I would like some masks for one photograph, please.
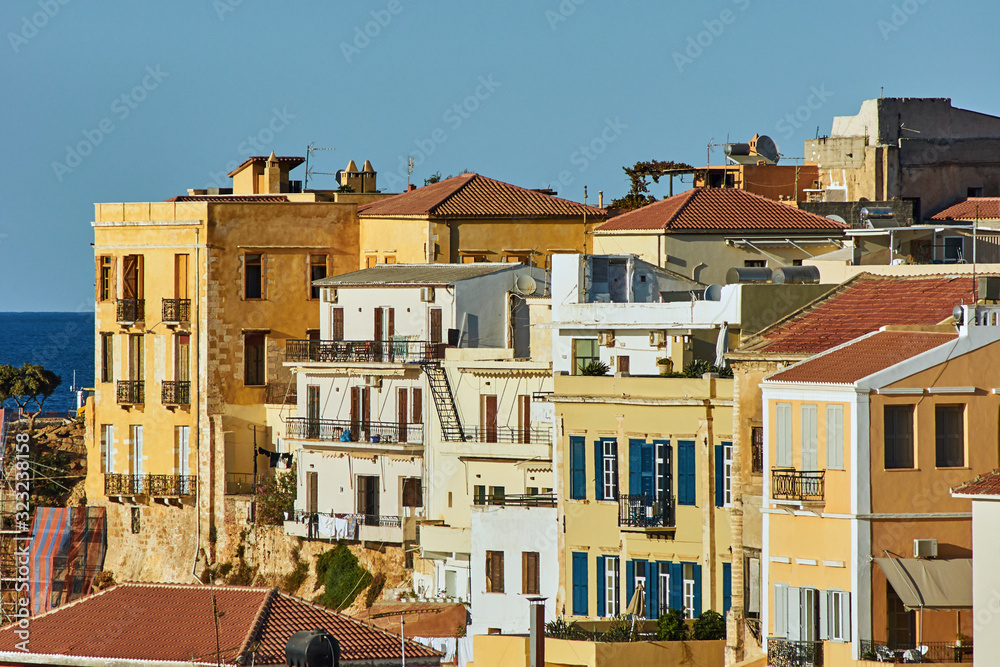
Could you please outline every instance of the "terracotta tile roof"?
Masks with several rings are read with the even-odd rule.
[[[222,203],[283,203],[288,202],[288,198],[283,195],[186,195],[182,196],[177,196],[164,200],[166,202],[199,202]]]
[[[304,162],[306,158],[294,156],[276,156],[275,158],[281,166],[288,170],[292,169]],[[270,156],[251,156],[229,173],[227,175],[231,177],[251,163],[256,162],[266,162]]]
[[[370,614],[368,620],[373,625],[393,633],[398,633],[400,616],[404,617],[407,636],[420,637],[454,637],[459,626],[468,625],[468,610],[463,603],[437,603],[377,602],[368,610]]]
[[[856,341],[807,360],[768,377],[767,382],[809,382],[839,384],[849,384],[938,346],[954,341],[958,333],[907,331],[882,331],[860,338]]]
[[[313,285],[346,287],[353,286],[402,286],[413,285],[446,286],[461,281],[522,267],[519,263],[480,262],[463,264],[382,264],[352,272],[315,280]]]
[[[582,217],[584,213],[591,218],[604,218],[608,215],[604,210],[516,186],[473,173],[467,173],[359,207],[359,217],[412,216],[483,218],[514,217],[519,218]]]
[[[613,218],[596,230],[600,232],[627,230],[661,230],[666,233],[675,232],[756,231],[767,232],[789,230],[815,230],[825,233],[838,232],[847,228],[843,224],[743,190],[715,188],[696,188]]]
[[[808,355],[821,352],[888,325],[933,325],[944,321],[950,316],[955,305],[973,302],[973,282],[971,277],[938,276],[894,277],[861,274],[760,332],[745,342],[737,352],[744,353]]]
[[[217,648],[213,612],[213,594],[219,611],[219,644],[223,663],[231,665],[241,658],[245,664],[250,664],[252,647],[257,647],[252,659],[258,665],[284,664],[284,646],[293,632],[323,627],[340,641],[342,661],[400,660],[399,637],[371,627],[349,617],[284,594],[277,589],[238,587],[130,583],[118,585],[31,619],[30,653],[105,659],[194,662],[215,665]],[[0,629],[0,662],[16,662],[16,625]],[[440,654],[419,644],[408,642],[406,654],[416,664],[439,664]]]
[[[992,220],[1000,219],[1000,197],[970,197],[947,208],[931,217],[931,220],[942,221],[959,221]]]
[[[1000,496],[1000,468],[981,475],[950,490],[952,494],[994,496]]]

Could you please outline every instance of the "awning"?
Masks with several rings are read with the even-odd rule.
[[[913,559],[875,558],[876,562],[907,609],[972,609],[972,559]]]

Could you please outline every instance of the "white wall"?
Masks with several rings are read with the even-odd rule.
[[[455,327],[455,296],[444,288],[434,288],[434,303],[420,301],[421,287],[343,287],[337,289],[337,303],[321,302],[321,339],[332,340],[331,308],[342,308],[344,312],[344,340],[374,340],[374,309],[378,307],[394,307],[394,328],[396,336],[411,336],[415,340],[429,340],[429,309],[442,308],[442,335],[445,340],[447,329]]]
[[[556,618],[556,597],[558,585],[558,522],[555,508],[531,507],[480,507],[472,512],[472,556],[471,560],[472,616],[469,634],[486,634],[489,628],[499,628],[504,634],[525,633],[529,632],[529,596],[522,594],[522,552],[539,552],[540,587],[539,596],[547,598],[545,604],[545,619],[548,623]],[[487,550],[504,552],[504,593],[486,593],[485,559]]]
[[[973,639],[975,665],[993,665],[1000,654],[1000,568],[996,568],[996,554],[1000,552],[1000,533],[996,530],[1000,522],[1000,500],[974,500],[972,504],[973,524],[973,605],[975,633]]]
[[[402,499],[402,478],[420,478],[422,473],[422,458],[418,456],[389,456],[382,454],[359,452],[348,453],[312,444],[302,444],[298,454],[297,473],[298,477],[295,509],[304,511],[306,507],[306,472],[318,472],[318,512],[353,513],[358,512],[356,483],[357,475],[375,475],[380,477],[379,514],[385,516],[403,516]]]

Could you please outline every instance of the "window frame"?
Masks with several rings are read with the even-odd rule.
[[[826,405],[826,441],[825,445],[827,457],[826,468],[834,470],[844,470],[844,411],[842,405]]]
[[[114,333],[110,332],[100,332],[101,340],[101,383],[113,383],[115,378],[114,371]]]
[[[604,556],[604,567],[602,592],[605,597],[605,617],[610,618],[614,618],[620,614],[620,594],[619,568],[620,562],[618,556]]]
[[[618,444],[616,439],[610,438],[601,438],[601,449],[602,453],[601,462],[601,471],[602,499],[612,501],[617,501],[619,492],[618,479]]]
[[[593,361],[600,361],[600,346],[597,338],[575,338],[572,339],[573,375],[581,375],[584,367],[589,363]],[[580,346],[583,342],[593,346],[593,355],[580,355]]]
[[[266,386],[267,380],[266,348],[267,344],[267,334],[263,332],[245,332],[243,342],[244,370],[243,384],[247,387],[257,387]],[[259,348],[259,359],[252,359],[250,352],[251,348],[255,349]],[[250,345],[250,338],[255,339],[259,337],[260,341],[259,345]],[[251,374],[251,364],[254,364],[255,371]],[[251,383],[251,379],[259,381]]]
[[[966,468],[966,453],[965,449],[966,431],[966,417],[967,407],[966,404],[935,404],[935,468]],[[958,425],[958,432],[945,434],[946,438],[952,442],[942,442],[942,433],[940,427],[942,420],[942,413],[957,412],[957,417],[948,417],[956,421],[951,426]],[[943,447],[956,449],[954,451],[942,451]],[[957,455],[956,459],[949,459],[948,454]]]
[[[486,593],[505,593],[504,570],[504,551],[486,550],[485,555],[485,568],[486,574],[485,583]]]
[[[257,301],[265,299],[263,286],[264,282],[264,275],[265,257],[263,253],[244,253],[243,258],[243,299],[249,301]],[[255,289],[256,296],[251,296],[251,267],[256,267],[257,278],[256,291]],[[251,258],[256,258],[256,261],[251,262]]]
[[[914,423],[916,412],[914,404],[906,403],[895,403],[883,405],[883,464],[885,470],[911,470],[916,468],[915,434]],[[908,439],[909,459],[907,466],[905,461],[896,461],[899,455],[900,441]],[[902,420],[897,415],[893,417],[892,422],[893,434],[890,436],[890,426],[889,413],[908,412],[908,420]],[[908,423],[908,432],[896,434],[895,430],[901,423]],[[892,465],[890,465],[890,450],[893,453]],[[893,441],[892,448],[890,449],[890,437]]]
[[[522,552],[522,595],[540,595],[540,552]]]
[[[322,287],[313,284],[316,280],[325,279],[328,275],[328,254],[310,254],[308,260],[308,286],[309,300],[316,300],[320,299]],[[317,275],[317,269],[321,269],[322,275]]]

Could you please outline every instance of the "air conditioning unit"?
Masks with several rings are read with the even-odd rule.
[[[420,290],[420,300],[423,302],[433,303],[435,299],[435,289],[432,287],[421,287]]]
[[[323,288],[323,301],[330,303],[336,304],[338,301],[338,293],[336,288]]]
[[[913,539],[913,548],[914,558],[933,558],[937,557],[938,549],[938,541],[935,539]]]
[[[381,389],[382,385],[382,376],[367,375],[363,377],[365,381],[365,386],[370,388]]]
[[[603,331],[598,333],[598,342],[600,346],[610,347],[614,345],[615,340],[614,331]]]
[[[649,345],[652,347],[661,347],[665,345],[666,341],[666,333],[663,331],[654,331],[649,333]]]

